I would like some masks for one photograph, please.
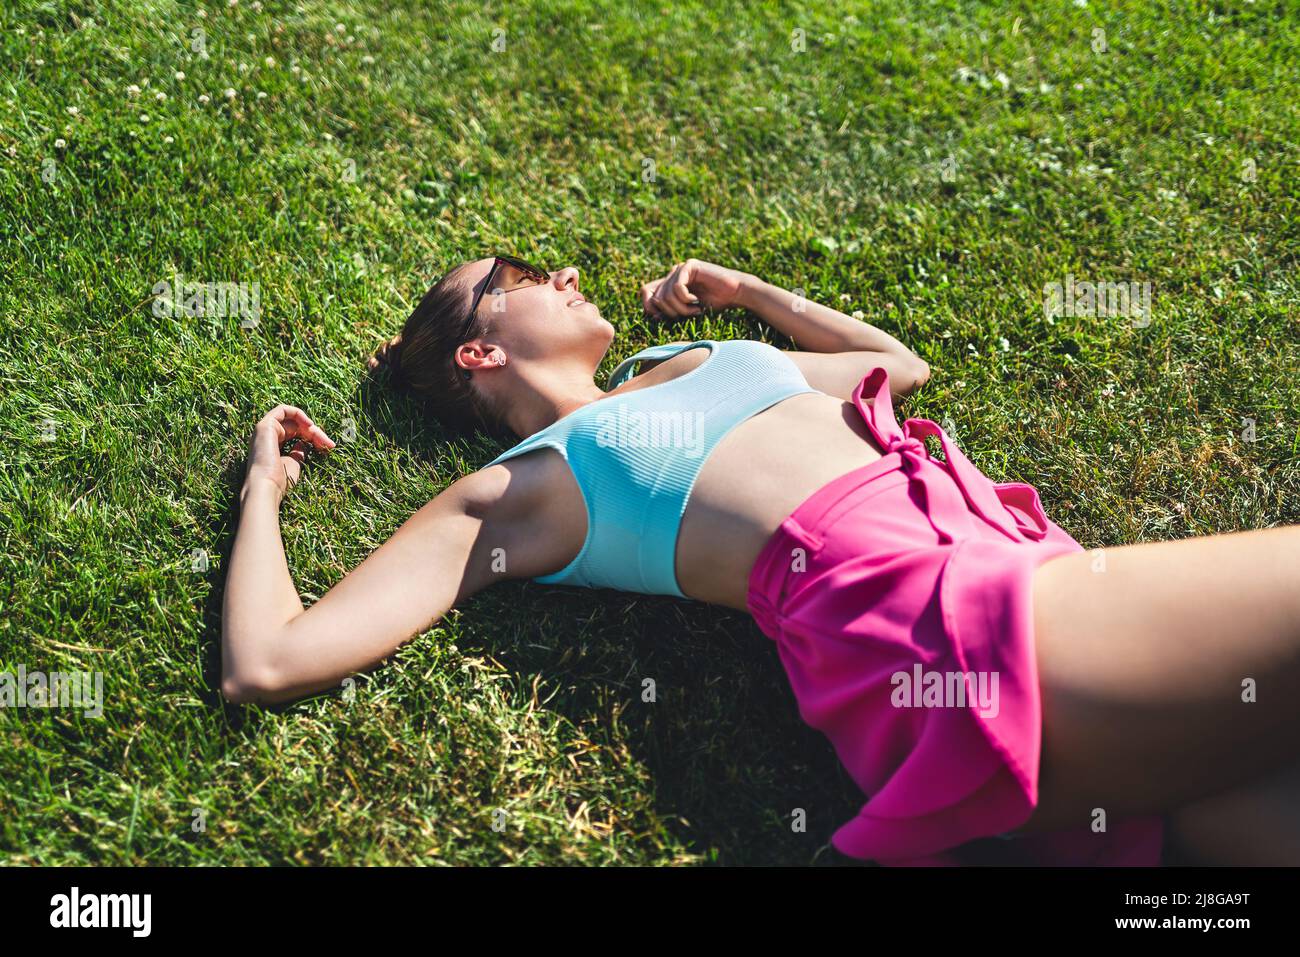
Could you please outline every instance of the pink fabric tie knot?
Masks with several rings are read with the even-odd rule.
[[[887,455],[897,451],[901,454],[926,455],[928,458],[928,451],[923,440],[911,435],[898,435],[890,437],[885,450]]]

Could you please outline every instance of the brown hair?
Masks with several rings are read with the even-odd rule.
[[[488,334],[488,324],[480,317],[475,318],[464,336],[459,335],[466,323],[469,297],[463,283],[455,280],[456,266],[431,287],[407,319],[401,332],[381,345],[368,363],[371,370],[387,372],[391,384],[397,391],[417,397],[444,428],[459,434],[483,431],[499,439],[512,435],[499,408],[473,385],[472,374],[454,363],[453,354],[458,345]]]

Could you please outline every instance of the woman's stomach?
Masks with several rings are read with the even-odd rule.
[[[696,479],[680,526],[676,554],[677,584],[688,597],[745,610],[749,574],[762,548],[784,520],[819,489],[840,476],[871,464],[883,457],[852,402],[822,393],[806,393],[789,397],[739,424],[715,447]]]

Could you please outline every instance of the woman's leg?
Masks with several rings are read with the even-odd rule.
[[[1038,568],[1034,583],[1036,646],[1043,706],[1043,735],[1039,774],[1039,805],[1021,831],[1032,832],[1089,825],[1098,807],[1111,818],[1171,811],[1233,788],[1295,762],[1300,755],[1300,527],[1286,527],[1082,552],[1051,560]]]

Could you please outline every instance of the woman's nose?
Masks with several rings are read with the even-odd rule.
[[[569,286],[577,290],[579,281],[579,270],[575,267],[566,267],[553,274],[552,281],[558,289],[562,290]]]

